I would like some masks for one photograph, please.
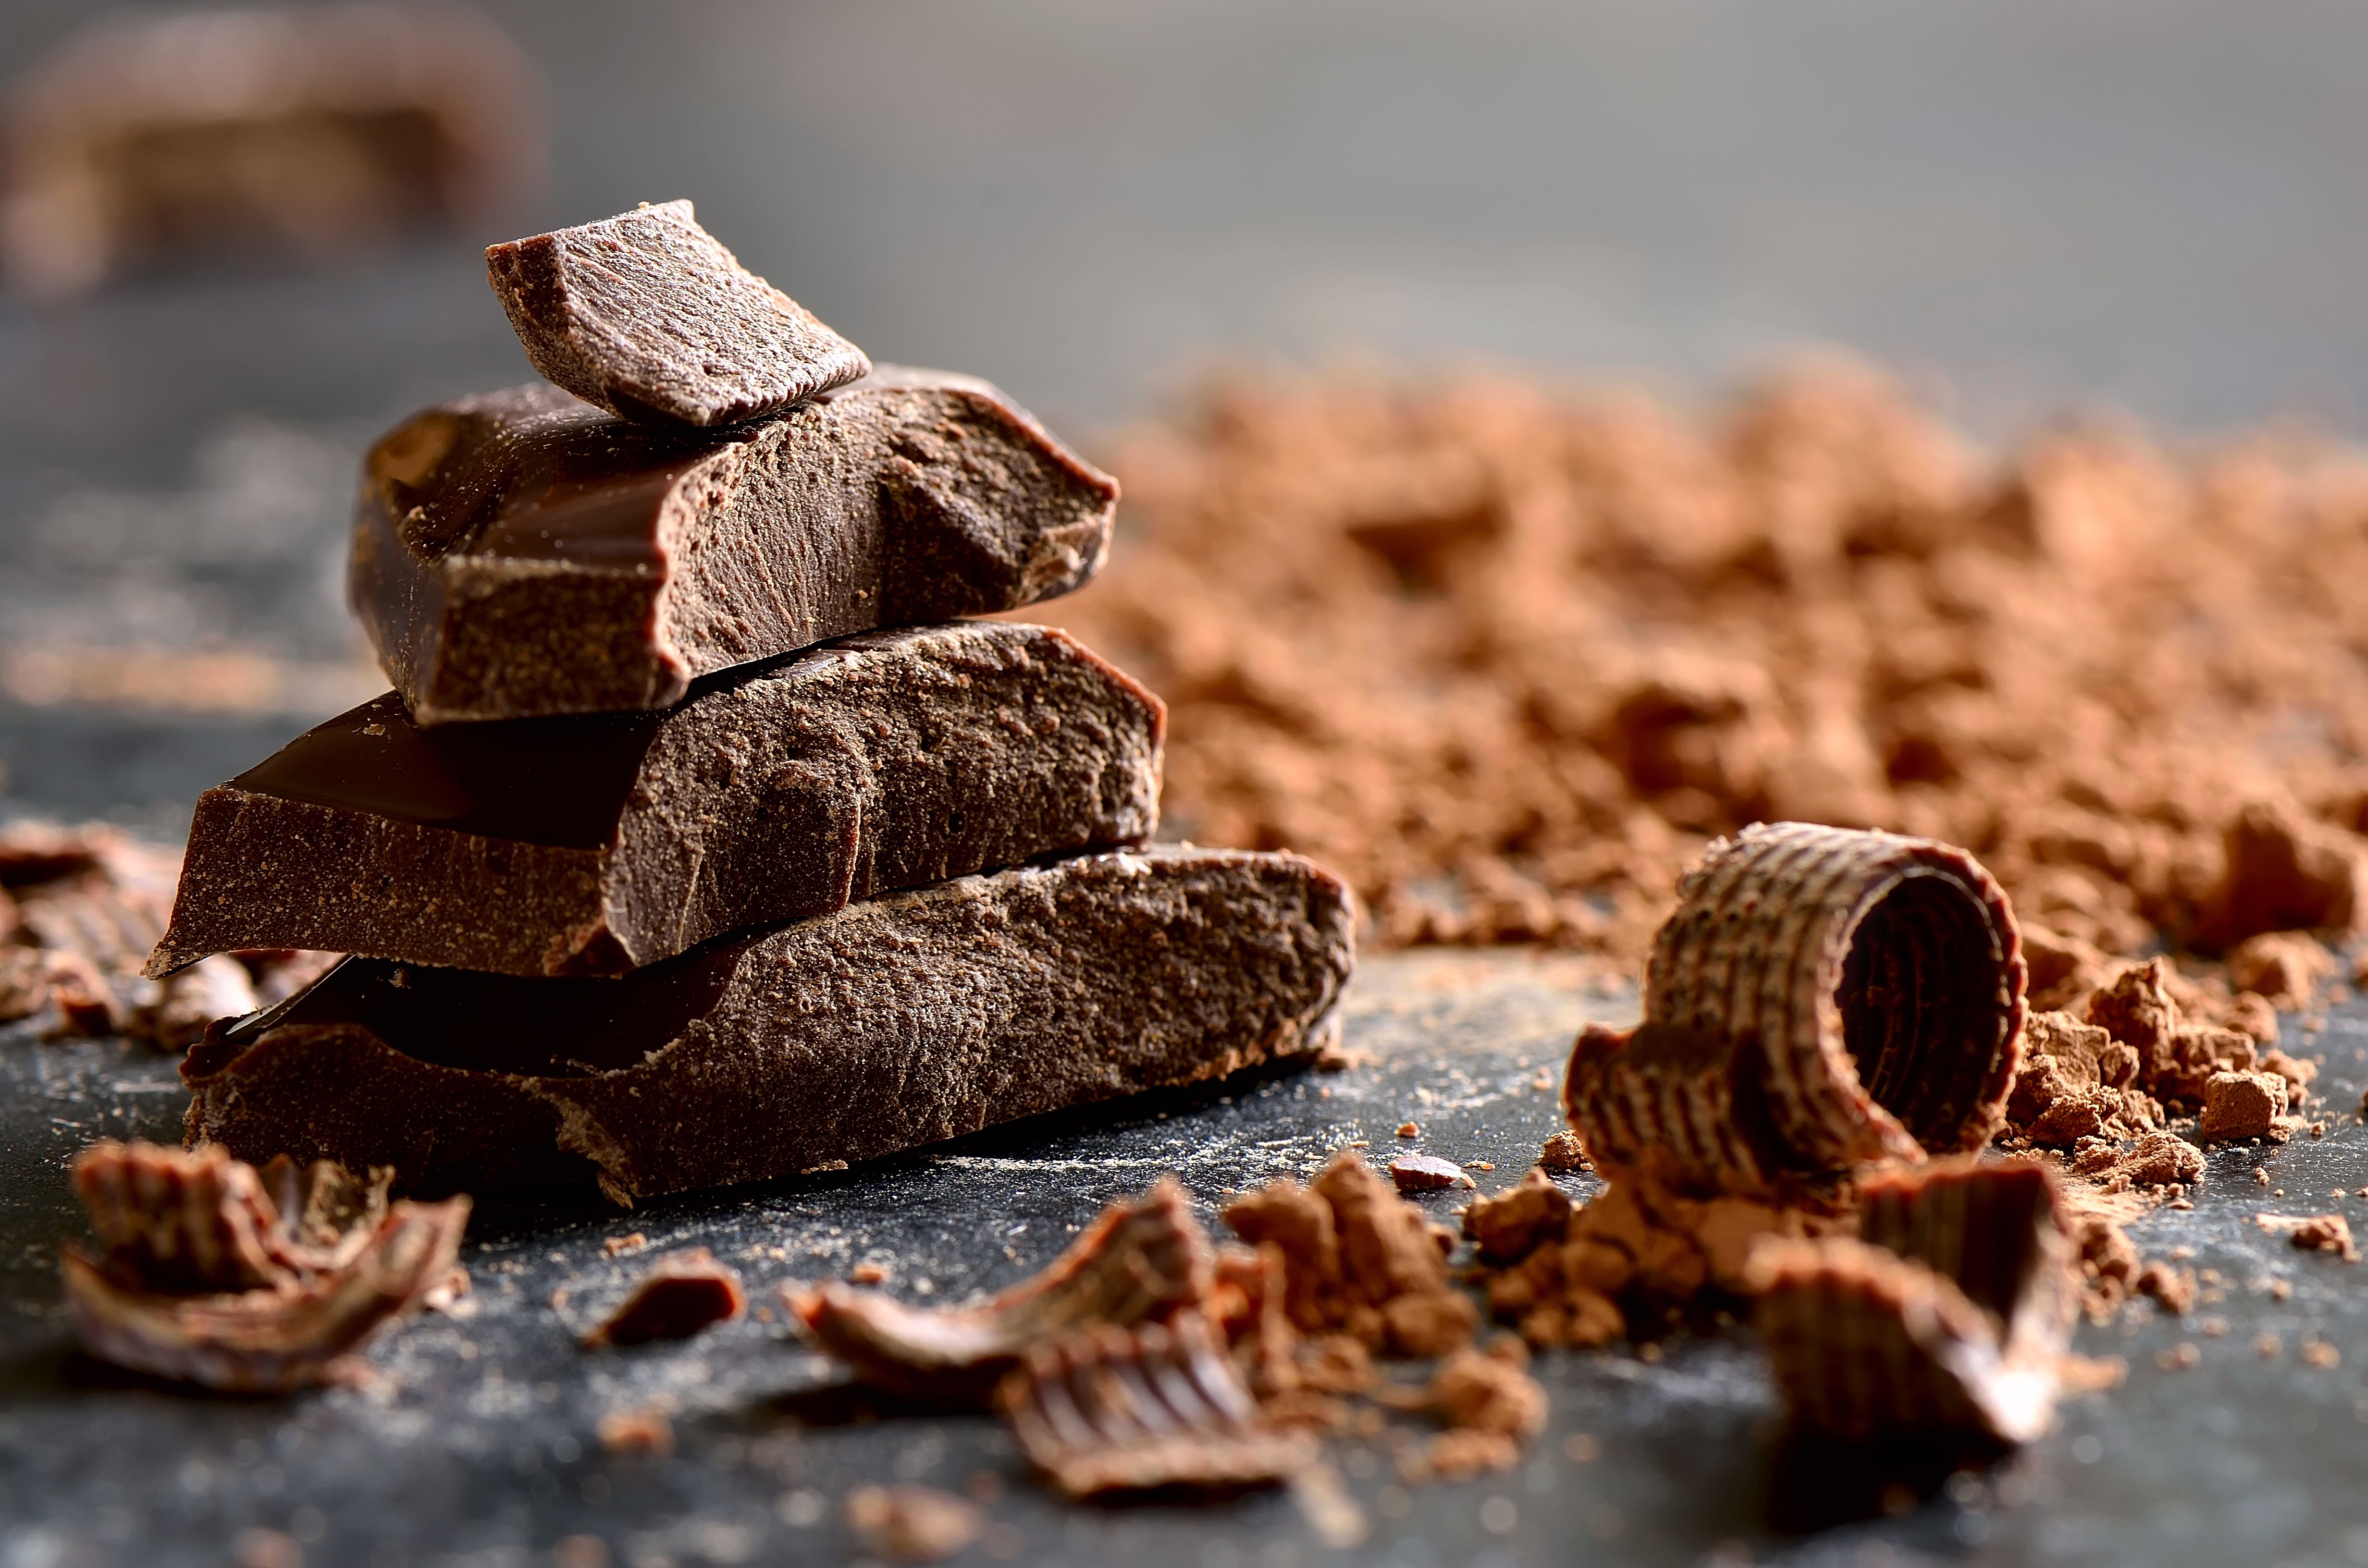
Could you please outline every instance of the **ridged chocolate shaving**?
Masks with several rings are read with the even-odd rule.
[[[1963,1432],[2009,1443],[2028,1442],[2049,1426],[2078,1302],[2074,1244],[2065,1228],[2051,1173],[2033,1163],[1979,1165],[1967,1161],[1871,1177],[1862,1188],[1861,1237],[1770,1241],[1756,1249],[1747,1271],[1774,1372],[1796,1422],[1853,1442],[1899,1432]]]
[[[975,1307],[937,1311],[912,1308],[879,1291],[857,1290],[834,1281],[794,1297],[789,1303],[818,1344],[871,1381],[906,1394],[948,1403],[982,1402],[1026,1354],[1102,1325],[1128,1326],[1208,1301],[1215,1279],[1215,1253],[1174,1177],[1163,1177],[1143,1199],[1110,1205],[1063,1255],[1039,1274]]]
[[[1565,1108],[1600,1169],[1634,1172],[1680,1191],[1776,1195],[1817,1185],[1862,1164],[1977,1149],[1996,1131],[2018,1062],[2026,978],[2017,927],[2002,891],[1968,853],[1933,841],[1790,823],[1757,826],[1716,845],[1680,885],[1680,905],[1657,933],[1646,979],[1643,1022],[1631,1031],[1590,1026],[1577,1042],[1565,1087]]]
[[[1266,1425],[1218,1337],[1199,1312],[1184,1312],[1168,1322],[1128,1328],[1104,1324],[1068,1340],[1033,1349],[996,1390],[996,1400],[1026,1457],[1072,1499],[1113,1492],[1170,1489],[1229,1491],[1285,1482],[1315,1461],[1316,1441],[1307,1433],[1278,1431]]]
[[[465,1197],[434,1204],[386,1203],[387,1172],[362,1182],[334,1167],[298,1168],[281,1160],[261,1174],[215,1148],[188,1152],[108,1142],[93,1146],[77,1162],[74,1176],[105,1252],[97,1261],[70,1247],[63,1260],[66,1297],[80,1339],[90,1355],[137,1370],[226,1392],[278,1392],[351,1376],[353,1351],[450,1278],[471,1204]]]

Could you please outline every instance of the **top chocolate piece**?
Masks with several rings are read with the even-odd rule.
[[[421,724],[667,707],[700,676],[865,631],[1015,609],[1080,587],[1103,562],[1117,494],[1116,482],[1073,455],[988,383],[942,372],[885,369],[767,420],[722,432],[630,424],[544,384],[461,399],[416,415],[380,440],[366,458],[348,578],[351,602],[412,715]]]
[[[706,427],[731,425],[779,412],[805,398],[859,379],[872,369],[863,352],[746,267],[695,221],[691,202],[678,199],[598,222],[492,246],[486,252],[489,278],[535,369],[555,384],[625,419]]]

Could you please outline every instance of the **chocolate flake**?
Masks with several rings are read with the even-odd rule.
[[[1428,1155],[1403,1155],[1393,1159],[1389,1168],[1393,1183],[1400,1193],[1434,1190],[1473,1184],[1461,1166],[1450,1161]]]
[[[448,1283],[470,1206],[465,1197],[427,1205],[385,1200],[389,1172],[374,1172],[366,1184],[325,1164],[302,1169],[282,1159],[260,1173],[215,1148],[188,1152],[104,1141],[77,1158],[74,1177],[105,1251],[97,1261],[70,1247],[63,1259],[67,1300],[84,1346],[91,1355],[134,1369],[229,1392],[274,1392],[358,1376],[355,1353],[376,1333]]]
[[[1861,1187],[1861,1238],[1766,1242],[1752,1255],[1748,1272],[1759,1295],[1758,1320],[1776,1376],[1796,1422],[1853,1442],[1901,1431],[1963,1431],[2009,1443],[2028,1442],[2049,1426],[2078,1301],[2072,1243],[2062,1223],[2053,1176],[2030,1161],[1987,1165],[1961,1161],[1870,1177]]]
[[[1156,699],[1061,632],[1022,625],[969,622],[848,637],[777,665],[733,670],[668,712],[420,727],[392,692],[319,726],[198,802],[171,924],[147,964],[154,975],[223,949],[314,949],[516,975],[614,972],[672,957],[724,932],[813,915],[882,893],[1053,854],[1140,843],[1155,829],[1164,712]],[[253,1000],[199,1020],[251,1012]]]
[[[349,568],[349,598],[407,710],[421,724],[667,707],[699,676],[861,631],[1009,610],[1076,590],[1101,566],[1118,489],[985,382],[941,372],[886,369],[767,420],[712,434],[627,423],[546,385],[477,395],[422,411],[382,437],[366,457]]]
[[[619,1346],[692,1337],[713,1324],[738,1321],[746,1310],[746,1299],[737,1272],[716,1261],[707,1248],[691,1248],[657,1258],[625,1299],[581,1340],[586,1347]]]
[[[1068,1496],[1079,1499],[1112,1492],[1170,1489],[1232,1491],[1286,1481],[1315,1463],[1317,1446],[1306,1433],[1275,1429],[1262,1418],[1220,1341],[1200,1312],[1187,1310],[1162,1324],[1101,1324],[1086,1333],[1031,1350],[997,1389],[996,1400],[1024,1454]]]
[[[1352,917],[1344,889],[1316,866],[1289,854],[1161,849],[1088,856],[888,895],[784,926],[727,937],[617,979],[527,979],[353,959],[285,1007],[219,1030],[188,1058],[188,1135],[232,1150],[396,1166],[398,1190],[468,1190],[597,1179],[618,1200],[812,1170],[831,1161],[865,1159],[1036,1113],[1210,1077],[1317,1050],[1337,1028],[1335,1006],[1352,967]]]
[[[894,1562],[933,1562],[957,1554],[972,1542],[981,1531],[985,1515],[975,1504],[938,1489],[909,1483],[888,1486],[868,1485],[850,1491],[844,1505],[847,1522],[867,1550]]]

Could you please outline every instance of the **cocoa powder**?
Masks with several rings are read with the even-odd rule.
[[[2028,928],[2037,1007],[2089,959],[2168,943],[2218,953],[2268,931],[2355,929],[2368,915],[2368,674],[2351,651],[2368,608],[2368,463],[2350,449],[2276,432],[2179,449],[2109,421],[2055,428],[1988,455],[1873,371],[1836,362],[1793,370],[1713,411],[1679,411],[1642,395],[1476,374],[1433,381],[1239,374],[1217,381],[1177,417],[1127,432],[1108,452],[1128,498],[1109,571],[1056,614],[1169,699],[1169,829],[1202,842],[1303,850],[1344,871],[1371,904],[1378,943],[1542,941],[1632,961],[1644,954],[1679,872],[1710,835],[1775,817],[1891,828],[1966,846],[2005,884]],[[2290,995],[2312,966],[2249,950],[2238,982]]]

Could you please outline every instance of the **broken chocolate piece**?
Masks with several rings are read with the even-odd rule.
[[[69,1247],[63,1261],[67,1300],[84,1346],[92,1356],[134,1369],[226,1391],[276,1392],[354,1376],[352,1355],[374,1334],[449,1280],[470,1205],[464,1197],[436,1204],[386,1201],[386,1171],[363,1183],[331,1165],[300,1169],[283,1159],[260,1173],[215,1148],[190,1153],[110,1142],[95,1145],[77,1160],[74,1176],[106,1253],[97,1262]]]
[[[1862,1186],[1861,1239],[1773,1240],[1759,1244],[1747,1269],[1759,1300],[1758,1323],[1794,1419],[1808,1426],[1854,1442],[1901,1431],[1960,1431],[2009,1443],[2029,1442],[2049,1426],[2080,1291],[2052,1176],[2035,1163],[1977,1165],[1966,1161],[1875,1176]]]
[[[659,1257],[650,1267],[629,1296],[582,1338],[586,1347],[619,1346],[690,1337],[717,1324],[737,1321],[746,1310],[746,1299],[737,1272],[716,1261],[707,1248],[693,1248]]]
[[[574,395],[625,418],[704,427],[735,424],[780,411],[807,397],[867,375],[872,367],[861,351],[741,264],[696,221],[691,201],[678,200],[642,207],[610,219],[488,247],[488,277],[536,370]]]
[[[617,1199],[786,1175],[894,1152],[1023,1116],[1206,1078],[1317,1050],[1332,1036],[1335,1006],[1352,966],[1353,921],[1345,888],[1318,866],[1291,854],[1159,849],[1089,856],[893,894],[781,927],[734,936],[617,979],[526,979],[352,959],[287,1006],[212,1033],[185,1063],[190,1142],[396,1167],[398,1190],[475,1190],[593,1177]]]
[[[1101,565],[1118,489],[984,381],[935,371],[885,369],[767,421],[718,434],[630,424],[542,385],[471,397],[418,413],[379,441],[367,457],[349,569],[349,596],[392,681],[421,724],[662,707],[678,700],[695,677],[860,631],[1009,610],[1076,590]]]
[[[309,948],[518,975],[617,972],[678,954],[721,933],[822,914],[852,901],[1053,854],[1141,842],[1155,829],[1164,714],[1157,699],[1063,633],[1020,624],[961,623],[845,638],[772,667],[730,672],[671,711],[420,728],[391,693],[320,726],[198,802],[172,924],[148,963],[154,974],[226,949]]]
[[[996,1400],[1025,1455],[1065,1494],[1076,1500],[1113,1492],[1178,1489],[1231,1491],[1283,1482],[1315,1463],[1318,1448],[1310,1434],[1269,1426],[1202,1314],[1188,1310],[1164,1325],[1149,1322],[1132,1328],[1105,1324],[1061,1343],[1033,1349],[997,1389]]]
[[[1390,1173],[1394,1184],[1399,1192],[1406,1193],[1474,1185],[1460,1166],[1452,1162],[1429,1155],[1402,1155],[1391,1161]]]
[[[510,201],[539,172],[535,74],[510,42],[485,19],[457,7],[420,5],[353,5],[207,10],[175,16],[114,14],[48,58],[10,95],[6,186],[0,193],[0,260],[19,290],[48,299],[75,294],[135,266],[222,254],[316,257],[384,244],[411,231],[483,216]]]
[[[1063,1255],[1043,1271],[976,1307],[935,1311],[912,1308],[877,1291],[857,1291],[834,1282],[790,1298],[791,1308],[820,1346],[870,1381],[907,1394],[949,1403],[985,1399],[1026,1354],[1100,1325],[1123,1327],[1207,1301],[1214,1282],[1215,1255],[1175,1178],[1164,1176],[1142,1199],[1110,1204]]]
[[[1620,1031],[1590,1024],[1575,1049],[1565,1092],[1566,1108],[1598,1169],[1633,1172],[1679,1191],[1772,1195],[1831,1181],[1860,1164],[1979,1148],[1998,1126],[2020,1059],[2025,979],[2015,923],[2002,891],[1966,852],[1929,840],[1788,823],[1759,825],[1715,844],[1680,885],[1680,903],[1656,935],[1640,1026]]]

